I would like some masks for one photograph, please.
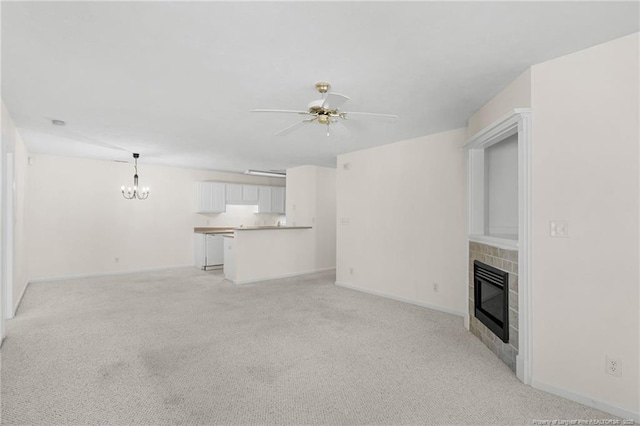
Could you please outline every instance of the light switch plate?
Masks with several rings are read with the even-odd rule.
[[[569,238],[569,221],[550,221],[550,236],[556,238]]]

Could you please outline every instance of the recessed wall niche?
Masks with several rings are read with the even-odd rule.
[[[469,207],[470,220],[469,227],[471,240],[488,243],[502,241],[505,248],[517,248],[517,243],[519,239],[519,161],[518,132],[517,128],[513,128],[508,131],[496,136],[488,143],[469,149],[469,188],[470,192]]]
[[[511,240],[518,240],[518,136],[514,134],[494,144],[485,150],[485,206],[484,235]]]

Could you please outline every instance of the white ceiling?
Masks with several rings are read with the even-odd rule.
[[[140,152],[142,162],[219,170],[280,169],[306,164],[334,166],[338,154],[464,126],[469,116],[530,65],[638,31],[638,2],[549,2],[448,2],[320,2],[63,2],[2,2],[2,97],[32,152],[110,159],[130,159],[131,152]],[[311,123],[283,137],[273,134],[300,119],[297,115],[249,113],[252,108],[305,109],[309,101],[319,98],[313,83],[329,80],[335,90],[352,98],[342,110],[395,113],[399,120],[353,120],[348,128],[337,126],[329,138],[322,126]],[[50,119],[66,120],[67,127],[52,127]]]

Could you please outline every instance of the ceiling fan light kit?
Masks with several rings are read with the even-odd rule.
[[[322,98],[309,103],[306,111],[294,110],[258,109],[251,110],[251,112],[291,113],[312,116],[310,118],[303,120],[285,128],[276,133],[276,135],[283,135],[306,123],[316,122],[327,127],[327,136],[330,136],[330,125],[347,119],[347,115],[359,115],[363,117],[378,117],[397,118],[397,115],[363,112],[351,112],[341,111],[340,109],[345,102],[349,100],[347,96],[330,91],[332,86],[327,82],[319,82],[315,84],[316,90],[321,94]]]

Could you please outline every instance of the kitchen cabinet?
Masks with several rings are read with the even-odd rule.
[[[255,185],[242,185],[242,198],[244,203],[251,204],[258,204],[259,192],[259,187]]]
[[[268,213],[285,214],[285,187],[259,186],[258,213]]]
[[[258,213],[271,213],[271,187],[265,186],[260,186],[258,196]]]
[[[258,205],[258,213],[266,213],[285,214],[285,187],[270,186],[215,182],[196,182],[196,199],[197,203],[196,210],[197,213],[219,213],[226,212],[226,205]]]
[[[225,199],[227,204],[243,204],[243,184],[226,184],[226,195]]]
[[[285,187],[271,187],[271,213],[285,214]]]
[[[258,204],[259,195],[258,186],[254,185],[234,184],[228,183],[226,186],[226,203],[234,205],[253,205]]]
[[[196,233],[194,250],[195,254],[195,266],[201,269],[205,270],[209,267],[220,266],[224,264],[224,240],[222,235]]]
[[[226,186],[224,183],[214,182],[196,182],[196,212],[201,213],[220,213],[226,211]]]

